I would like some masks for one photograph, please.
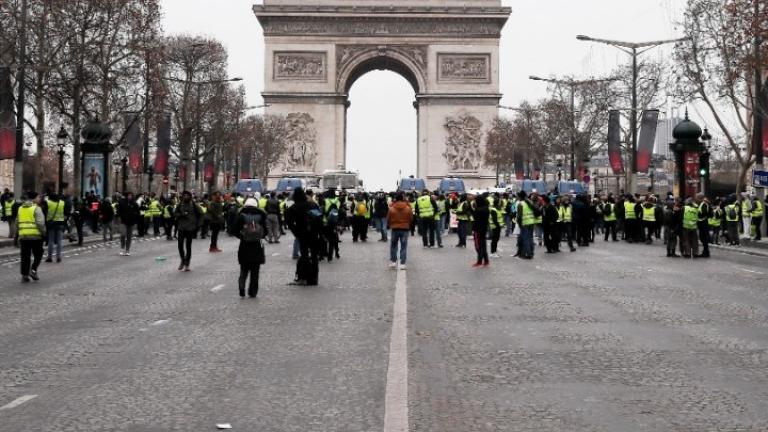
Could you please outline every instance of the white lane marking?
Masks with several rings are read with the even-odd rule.
[[[739,270],[755,274],[758,274],[763,275],[764,273],[757,271],[746,269],[739,269]]]
[[[384,432],[407,432],[409,428],[408,399],[408,359],[407,336],[407,279],[405,271],[399,270],[397,274],[397,279],[393,309],[393,315],[385,398]]]
[[[5,410],[12,409],[21,405],[37,397],[39,395],[26,395],[21,397],[20,397],[8,404],[2,407],[0,407],[0,410]]]
[[[223,289],[226,286],[223,284],[213,287],[210,291],[213,292],[217,292]]]
[[[151,325],[153,326],[157,326],[166,324],[170,322],[170,320],[168,319],[164,319],[162,320],[158,320],[152,323]]]

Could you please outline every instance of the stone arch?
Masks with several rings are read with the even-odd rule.
[[[401,48],[381,46],[377,47],[353,47],[339,46],[337,50],[338,66],[336,88],[337,93],[347,95],[351,87],[357,79],[369,72],[375,70],[387,70],[397,73],[405,78],[412,86],[416,94],[426,93],[427,89],[426,64],[426,49],[419,47]],[[411,52],[406,51],[409,48]]]

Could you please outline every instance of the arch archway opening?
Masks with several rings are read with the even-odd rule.
[[[350,104],[347,111],[346,152],[346,169],[359,172],[367,190],[393,190],[400,178],[417,174],[417,132],[418,118],[414,105],[415,95],[418,88],[406,74],[396,70],[368,70],[349,80],[348,92]]]

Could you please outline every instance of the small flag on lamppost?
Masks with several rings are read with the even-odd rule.
[[[11,81],[10,68],[3,66],[0,70],[0,160],[5,159],[14,159],[16,155],[16,125],[14,108],[13,104],[14,100]]]

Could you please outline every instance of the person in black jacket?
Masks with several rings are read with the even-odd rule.
[[[140,218],[139,207],[135,200],[132,192],[126,192],[125,197],[118,203],[116,215],[119,221],[120,225],[121,256],[130,256],[131,243],[134,225],[138,222]]]
[[[489,257],[487,247],[487,237],[489,226],[490,211],[488,202],[486,196],[481,196],[475,199],[475,204],[473,228],[475,248],[477,253],[477,260],[473,267],[489,267]]]
[[[544,244],[547,250],[547,253],[555,253],[560,252],[559,248],[560,240],[558,225],[559,213],[557,207],[554,206],[548,196],[544,195],[542,198],[544,202],[544,205],[542,219],[542,224],[544,236]]]
[[[586,201],[586,195],[578,195],[574,201],[573,206],[573,223],[576,228],[576,237],[578,246],[583,247],[589,246],[590,222],[591,221],[589,205]]]
[[[303,188],[297,187],[293,194],[294,204],[286,210],[286,222],[289,228],[299,243],[300,257],[297,262],[296,277],[294,281],[289,284],[293,285],[310,286],[318,284],[319,262],[319,237],[322,233],[322,212],[317,204],[308,200]],[[320,215],[320,228],[310,218],[311,210],[317,210]]]
[[[259,202],[252,198],[245,200],[243,209],[239,214],[235,223],[230,226],[230,233],[240,240],[237,257],[240,268],[240,272],[238,288],[240,297],[245,297],[245,285],[250,274],[250,282],[248,288],[248,296],[254,298],[258,293],[258,289],[260,266],[265,263],[265,255],[262,243],[263,237],[267,230],[267,214],[259,208]]]

